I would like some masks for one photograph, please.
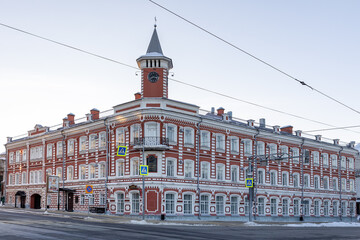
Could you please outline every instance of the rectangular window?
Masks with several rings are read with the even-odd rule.
[[[258,184],[263,184],[264,182],[264,174],[262,170],[258,170]]]
[[[313,152],[313,161],[315,166],[319,166],[320,161],[319,158],[319,152]]]
[[[119,193],[117,194],[116,211],[118,213],[124,213],[124,195],[123,193]]]
[[[20,162],[20,151],[16,151],[16,160],[14,161],[19,162]]]
[[[100,196],[100,205],[105,205],[105,203],[106,197],[105,199],[106,195],[103,193],[101,193]]]
[[[315,201],[314,204],[314,208],[315,216],[320,216],[320,206],[319,201]]]
[[[166,210],[166,214],[174,214],[175,212],[175,198],[174,194],[166,194],[166,201],[165,206]]]
[[[286,146],[280,146],[280,150],[281,156],[283,159],[283,161],[288,161],[289,154],[288,153],[288,147]]]
[[[299,175],[297,174],[296,173],[293,177],[294,188],[295,186],[296,188],[299,187]]]
[[[304,178],[304,187],[307,188],[309,187],[309,175],[305,175]]]
[[[224,166],[223,164],[217,164],[216,166],[216,170],[217,180],[223,181],[224,179],[224,169],[225,171]]]
[[[324,215],[327,216],[329,215],[329,203],[330,202],[326,201],[324,203]]]
[[[326,176],[323,180],[323,186],[325,190],[326,188],[326,191],[329,187],[328,179]]]
[[[294,201],[294,214],[295,216],[300,215],[299,201],[300,200],[296,199]]]
[[[339,202],[335,201],[333,203],[333,216],[337,216],[338,214],[338,203]]]
[[[224,197],[222,196],[216,196],[216,214],[219,215],[224,215]]]
[[[94,179],[96,176],[96,170],[95,165],[91,164],[89,166],[89,177],[90,179]]]
[[[96,134],[92,134],[91,136],[90,134],[89,141],[89,150],[95,150],[96,146],[96,142],[97,136]]]
[[[192,214],[192,195],[188,194],[184,194],[184,214]]]
[[[184,145],[193,146],[194,144],[194,132],[192,128],[184,128]]]
[[[341,169],[344,170],[346,169],[346,157],[342,156],[341,159]]]
[[[333,190],[336,191],[337,191],[338,187],[338,182],[337,184],[338,180],[335,178],[333,178]]]
[[[258,201],[258,214],[260,215],[264,215],[264,198],[259,198]]]
[[[248,215],[249,213],[249,200],[246,196],[245,199],[244,204],[245,214]]]
[[[172,177],[176,176],[175,175],[175,161],[173,160],[167,160],[167,176]]]
[[[132,213],[135,213],[136,214],[140,212],[140,197],[139,193],[136,193],[132,194]]]
[[[270,202],[270,209],[271,215],[277,215],[277,200],[275,199],[271,199]]]
[[[47,155],[46,153],[47,157],[48,158],[52,158],[52,153],[53,145],[52,144],[48,144],[47,147]]]
[[[133,160],[132,161],[132,175],[139,175],[139,160],[135,159]]]
[[[93,193],[91,196],[90,194],[89,201],[89,205],[94,205],[95,203],[95,198]]]
[[[310,151],[307,149],[302,150],[305,152],[303,152],[304,156],[304,164],[309,164],[310,162]]]
[[[270,175],[270,184],[272,185],[276,185],[276,172],[271,172]]]
[[[80,138],[80,144],[79,142],[80,148],[79,146],[79,151],[82,152],[86,151],[86,146],[87,138],[88,137],[84,136]]]
[[[14,153],[12,152],[11,151],[9,159],[9,163],[13,163],[14,161]]]
[[[238,180],[238,167],[236,166],[231,166],[231,181],[233,182],[237,182]]]
[[[207,195],[201,195],[200,200],[201,200],[200,203],[201,201],[200,208],[200,213],[203,214],[209,214],[209,196]]]
[[[231,209],[231,214],[233,215],[237,215],[238,213],[238,197],[234,196],[233,195],[230,199]]]
[[[265,144],[262,142],[257,142],[257,155],[262,156],[266,155],[265,154]]]
[[[85,205],[85,195],[81,194],[83,195],[80,195],[80,205]]]
[[[236,137],[232,137],[230,141],[230,150],[232,154],[238,154],[239,152],[239,139]]]
[[[304,200],[303,204],[304,208],[304,214],[305,216],[309,216],[310,214],[310,205],[309,200]]]
[[[354,159],[352,158],[347,159],[349,160],[349,164],[348,162],[349,165],[349,169],[351,170],[354,170]]]
[[[106,169],[105,162],[104,164],[103,162],[99,164],[99,177],[101,178],[105,178],[106,173]]]
[[[176,126],[174,125],[168,124],[167,127],[167,133],[166,131],[167,137],[170,143],[176,143],[177,141],[176,130]]]
[[[68,140],[68,147],[67,151],[69,156],[75,155],[74,154],[74,140],[72,139],[70,140]]]
[[[288,180],[287,173],[282,173],[282,184],[283,186],[287,186],[288,184]]]
[[[117,161],[117,176],[124,176],[124,162],[122,161]]]
[[[133,143],[137,143],[139,141],[140,137],[140,125],[138,124],[134,124],[136,125],[132,125],[131,128],[131,142]],[[123,143],[125,142],[124,140]]]
[[[118,146],[125,145],[125,132],[124,128],[117,128],[116,131],[116,145]]]
[[[247,155],[251,155],[252,153],[252,141],[247,139],[248,140],[244,140],[244,154]]]
[[[185,178],[192,178],[193,174],[192,175],[193,169],[193,161],[189,160],[185,160],[185,168],[184,166],[185,172]]]
[[[337,156],[335,155],[331,155],[332,167],[333,169],[337,169]]]
[[[319,184],[320,186],[319,182],[319,178],[320,177],[316,176],[314,178],[314,187],[315,189],[319,189]]]
[[[210,148],[210,133],[207,131],[201,131],[201,148],[205,148],[206,149]]]
[[[292,151],[293,163],[298,164],[299,162],[299,158],[300,154],[299,153],[299,149],[297,148],[292,148]]]
[[[86,177],[86,169],[85,165],[81,165],[80,168],[80,179],[84,180]]]
[[[75,169],[71,166],[70,165],[67,169],[67,180],[73,180],[74,170]]]
[[[201,162],[201,178],[204,179],[209,179],[209,163],[207,162]]]
[[[57,156],[60,157],[62,156],[63,152],[63,146],[62,141],[58,142],[57,143]]]
[[[270,159],[275,159],[277,156],[277,145],[275,144],[269,144],[269,155]]]
[[[100,133],[99,134],[99,148],[101,149],[105,149],[106,147],[106,132],[102,132]]]
[[[282,204],[282,212],[283,216],[287,216],[288,214],[288,200],[287,199],[283,199]]]
[[[329,159],[328,154],[322,154],[323,160],[323,165],[324,167],[328,167],[329,165]]]
[[[219,151],[225,151],[225,136],[222,134],[217,134],[216,137],[216,150]]]

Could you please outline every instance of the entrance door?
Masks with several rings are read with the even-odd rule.
[[[20,206],[21,208],[25,208],[26,196],[21,196],[21,202]]]
[[[41,209],[41,196],[38,194],[33,194],[31,197],[31,202],[30,207],[36,209]]]
[[[73,193],[68,193],[67,206],[67,211],[72,212],[73,210],[73,203],[74,197]]]

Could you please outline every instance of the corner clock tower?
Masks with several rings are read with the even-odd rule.
[[[152,37],[146,53],[146,54],[138,58],[137,61],[138,65],[141,70],[141,97],[147,97],[168,98],[168,77],[169,71],[173,66],[171,59],[163,55],[156,29],[156,25],[155,25]]]

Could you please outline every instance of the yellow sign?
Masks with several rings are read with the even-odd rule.
[[[245,186],[248,188],[252,188],[253,186],[253,178],[246,178],[245,181]]]
[[[93,186],[91,185],[86,185],[85,188],[85,193],[88,194],[93,194]]]

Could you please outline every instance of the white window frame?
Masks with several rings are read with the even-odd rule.
[[[125,174],[125,160],[123,159],[118,159],[116,162],[116,176],[121,177],[123,177]],[[121,168],[119,167],[122,166]]]
[[[242,141],[244,145],[244,154],[245,156],[249,156],[252,155],[253,150],[252,147],[252,140],[250,139],[243,139]]]
[[[80,153],[84,153],[85,152],[87,148],[86,145],[87,140],[88,142],[88,137],[86,136],[81,136],[79,140],[79,151]]]
[[[58,157],[62,157],[63,153],[63,143],[62,141],[58,141],[56,145],[56,156]]]
[[[215,201],[216,215],[221,216],[225,215],[225,204],[226,196],[225,196],[221,194],[215,196]]]
[[[194,174],[194,162],[195,161],[186,159],[185,161],[184,159],[184,174],[185,178],[193,178]],[[189,171],[188,166],[190,166],[190,170]]]
[[[274,159],[276,158],[278,154],[277,145],[275,143],[272,143],[268,144],[269,151],[269,155],[270,159]]]
[[[47,158],[47,159],[52,158],[53,150],[53,144],[47,144],[47,156],[46,154]]]
[[[337,155],[332,154],[330,157],[331,159],[331,164],[333,169],[337,169],[338,167],[338,160]]]
[[[166,126],[166,137],[168,138],[169,144],[174,145],[178,144],[177,143],[177,126],[175,124],[171,124],[169,122]]]
[[[224,134],[218,133],[214,136],[216,136],[216,151],[221,152],[225,152],[226,139]]]
[[[106,132],[104,131],[102,132],[100,132],[99,135],[99,141],[98,143],[99,149],[105,149],[106,147]]]
[[[209,215],[210,213],[210,195],[208,194],[201,194],[200,197],[200,214],[203,215]]]
[[[189,127],[184,127],[184,145],[187,147],[193,147],[194,145],[194,129]]]
[[[276,186],[278,182],[277,179],[277,171],[275,170],[271,170],[270,173],[270,185],[275,186]],[[274,178],[271,177],[274,176]],[[274,184],[273,182],[274,180]]]
[[[293,147],[291,149],[292,155],[293,159],[292,157],[293,163],[298,164],[299,162],[300,157],[300,153],[299,148]]]
[[[281,178],[282,176],[281,180],[282,178],[282,186],[289,186],[289,176],[288,172],[282,172]]]
[[[201,133],[200,136],[200,148],[202,149],[206,149],[206,150],[210,149],[210,144],[211,140],[210,136],[210,132],[205,130],[201,130],[200,133]]]
[[[96,149],[96,144],[97,134],[92,134],[90,135],[89,136],[89,151],[95,151]]]
[[[217,163],[219,164],[216,164],[216,179],[219,181],[224,181],[225,179],[225,165],[221,163]]]
[[[125,145],[126,140],[124,139],[126,138],[125,131],[126,133],[125,128],[121,127],[120,127],[116,129],[116,146]]]
[[[130,165],[131,171],[131,175],[134,176],[139,176],[140,174],[139,169],[140,165],[140,161],[139,158],[135,157],[137,158],[132,158],[131,161],[131,167]],[[135,167],[135,162],[137,162],[136,166]]]
[[[101,178],[105,178],[106,176],[106,163],[104,162],[99,162],[98,165],[98,177]]]
[[[194,194],[192,193],[185,192],[183,195],[184,201],[183,199],[183,203],[184,215],[191,215],[193,214],[194,200]],[[190,196],[191,199],[186,199],[186,196]]]
[[[177,198],[176,193],[172,192],[166,192],[165,195],[165,213],[168,215],[174,215],[176,211],[176,200]],[[168,196],[172,196],[172,199],[168,198]],[[172,207],[169,207],[170,206]]]
[[[315,177],[314,175],[314,188],[316,189],[320,189],[320,178],[317,174]]]
[[[210,179],[210,163],[206,161],[202,161],[201,164],[201,179],[206,179],[206,180]],[[204,170],[205,169],[207,170]]]
[[[259,185],[265,184],[265,173],[264,169],[258,169],[257,181]]]
[[[238,182],[239,180],[239,167],[234,165],[231,165],[230,169],[231,179],[232,182]]]
[[[300,186],[300,175],[298,173],[294,173],[293,176],[293,186],[297,188],[301,187]],[[296,187],[295,182],[297,182],[297,186]]]
[[[86,178],[86,165],[84,164],[80,165],[79,166],[79,179],[81,180],[85,180]]]
[[[73,156],[75,151],[75,140],[73,139],[69,139],[67,143],[67,155],[69,156]]]
[[[230,150],[231,154],[237,154],[235,155],[239,154],[239,138],[234,136],[231,136],[230,139]]]
[[[89,179],[95,179],[96,177],[96,167],[94,163],[92,163],[88,165],[88,175]]]
[[[176,159],[171,158],[167,158],[166,161],[166,173],[167,177],[176,177]]]
[[[74,167],[72,166],[68,166],[67,169],[67,177],[66,175],[68,182],[70,179],[70,181],[74,179]]]
[[[239,196],[235,195],[231,195],[230,198],[230,211],[231,215],[238,215],[239,213]],[[232,200],[235,199],[235,201]]]
[[[329,155],[326,153],[322,153],[323,168],[324,167],[325,168],[329,167]]]
[[[257,155],[260,156],[265,156],[265,143],[260,141],[258,141],[257,144],[257,148],[256,152],[257,150]]]
[[[134,124],[130,126],[130,139],[131,143],[134,143],[135,141],[135,139],[140,139],[141,137],[141,125],[139,124]]]
[[[313,162],[314,166],[320,166],[320,157],[319,152],[315,151],[312,152]]]

